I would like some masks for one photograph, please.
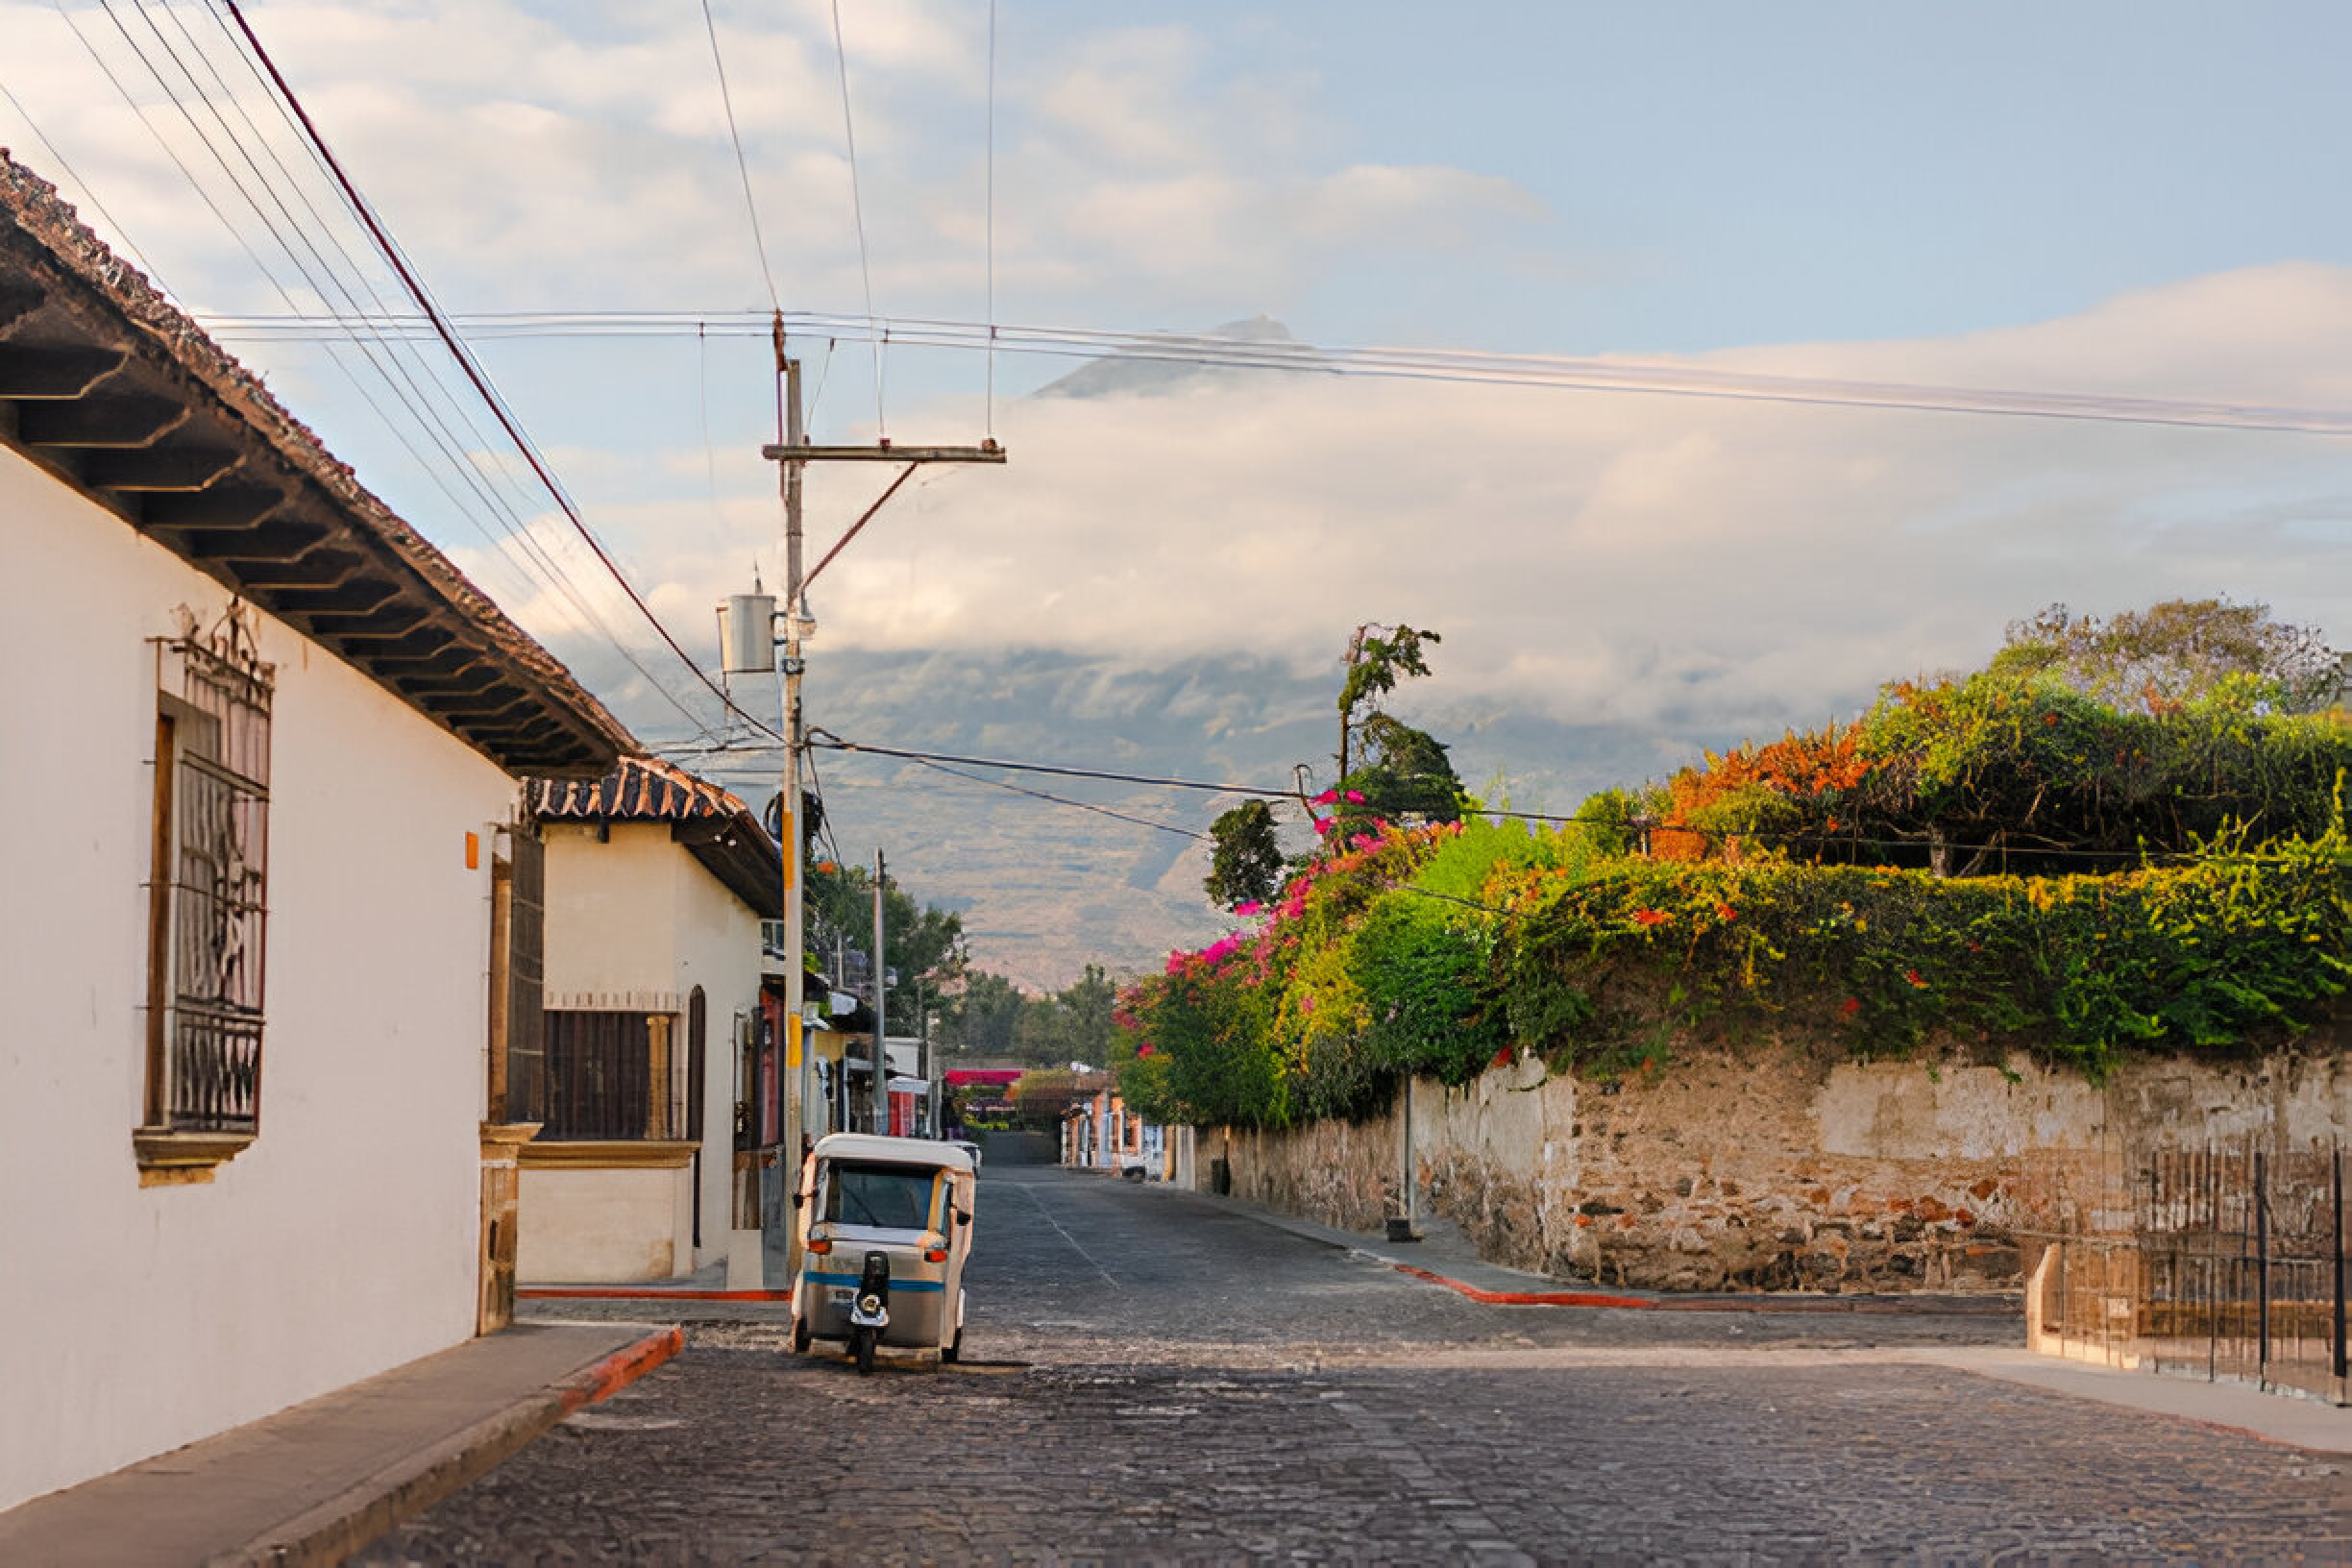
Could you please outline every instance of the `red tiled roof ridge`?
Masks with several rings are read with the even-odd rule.
[[[560,821],[603,820],[683,821],[701,819],[754,819],[750,809],[737,795],[649,754],[625,756],[603,778],[591,781],[532,780],[530,785],[534,810],[540,818]]]
[[[260,379],[219,346],[141,271],[117,256],[87,227],[56,188],[0,146],[0,208],[76,273],[103,291],[128,322],[162,345],[176,362],[249,421],[292,466],[322,486],[515,662],[603,730],[626,753],[640,744],[565,665],[515,623],[444,554],[371,491],[274,397]]]

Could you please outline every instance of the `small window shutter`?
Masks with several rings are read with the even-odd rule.
[[[545,848],[534,828],[525,824],[513,834],[513,870],[507,967],[507,1119],[511,1121],[542,1121],[547,1118],[544,992],[545,888]]]

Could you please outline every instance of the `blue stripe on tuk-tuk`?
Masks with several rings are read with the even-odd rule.
[[[902,1279],[894,1277],[889,1282],[892,1292],[943,1292],[945,1282]],[[862,1283],[863,1274],[837,1274],[809,1272],[804,1276],[811,1284],[855,1287]]]

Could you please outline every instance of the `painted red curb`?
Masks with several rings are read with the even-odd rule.
[[[1566,1306],[1644,1310],[1655,1310],[1660,1304],[1652,1299],[1580,1292],[1491,1291],[1412,1265],[1393,1262],[1391,1266],[1404,1274],[1445,1286],[1480,1304],[1524,1306]]]
[[[668,1288],[664,1287],[585,1286],[581,1287],[517,1287],[517,1299],[583,1299],[678,1300],[738,1302],[787,1302],[791,1300],[791,1290],[711,1290]]]
[[[674,1326],[608,1356],[564,1384],[558,1393],[562,1409],[566,1416],[588,1405],[600,1402],[679,1353],[683,1345],[683,1330]]]

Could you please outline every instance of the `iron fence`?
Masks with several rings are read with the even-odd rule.
[[[2044,1238],[2057,1249],[2036,1272],[2038,1320],[2043,1333],[2057,1336],[2069,1351],[2169,1373],[2235,1381],[2352,1404],[2348,1384],[2344,1152],[2248,1150],[2155,1151],[2129,1171],[2106,1171],[2098,1191],[2071,1208],[2071,1223]]]

